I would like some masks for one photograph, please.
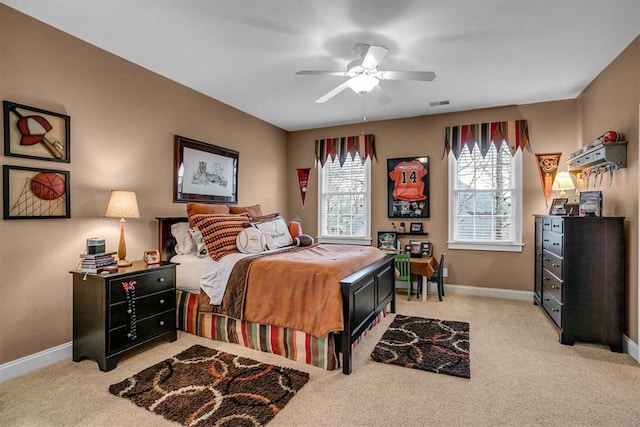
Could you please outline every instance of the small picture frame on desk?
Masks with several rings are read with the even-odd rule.
[[[549,215],[566,215],[567,213],[566,209],[566,205],[568,201],[568,198],[554,198],[552,202],[551,207],[549,213]]]
[[[424,232],[423,227],[423,223],[413,222],[411,222],[409,232],[413,234],[421,234]]]

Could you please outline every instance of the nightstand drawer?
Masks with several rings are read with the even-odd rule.
[[[137,319],[142,320],[146,318],[175,308],[176,295],[173,289],[154,294],[144,297],[135,299],[135,310]],[[128,324],[130,320],[129,306],[125,301],[117,304],[110,306],[110,322],[109,329],[113,329]]]
[[[109,331],[109,354],[113,354],[119,350],[125,349],[133,345],[144,342],[145,340],[169,331],[175,330],[176,324],[176,319],[175,310],[171,310],[145,319],[136,323],[136,338],[134,339],[131,335],[130,325],[126,325]]]
[[[125,278],[115,279],[109,280],[109,303],[114,304],[120,302],[126,301],[126,294],[123,287],[123,282],[135,281],[135,297],[138,298],[147,295],[174,288],[174,269],[160,269],[156,271],[147,271],[143,274],[130,275]]]

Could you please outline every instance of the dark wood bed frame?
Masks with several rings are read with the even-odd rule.
[[[381,312],[390,304],[390,313],[395,313],[395,283],[393,255],[388,255],[381,259],[344,278],[340,281],[343,303],[344,330],[336,335],[335,339],[337,351],[342,353],[343,374],[351,374],[353,367],[352,349],[355,342],[370,326]],[[168,261],[174,254],[175,241],[171,233],[171,225],[180,222],[187,222],[187,217],[155,217],[158,221],[158,246],[163,261]]]

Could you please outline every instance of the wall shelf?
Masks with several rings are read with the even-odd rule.
[[[568,166],[568,171],[576,173],[605,166],[613,166],[616,168],[625,168],[627,164],[626,154],[627,150],[627,140],[613,143],[598,145],[588,149],[570,159],[566,162]]]

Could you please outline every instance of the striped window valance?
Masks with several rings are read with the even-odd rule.
[[[363,164],[367,158],[375,159],[377,160],[375,146],[375,139],[373,134],[362,135],[336,138],[322,139],[315,140],[315,156],[316,166],[318,161],[323,167],[329,157],[333,161],[337,158],[342,167],[348,155],[351,155],[352,161],[358,153]]]
[[[443,157],[448,155],[451,150],[457,160],[465,145],[471,151],[476,143],[479,147],[482,157],[484,157],[489,150],[492,143],[498,150],[505,140],[509,146],[512,156],[519,148],[524,150],[525,146],[529,152],[531,149],[529,143],[527,120],[516,120],[512,121],[491,122],[475,124],[445,127],[445,145]]]

